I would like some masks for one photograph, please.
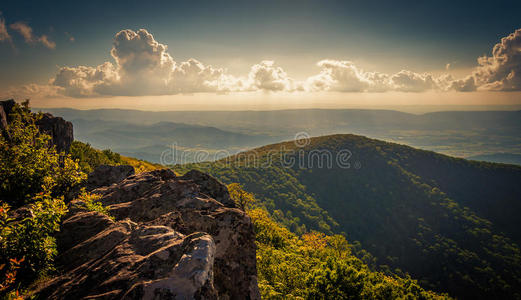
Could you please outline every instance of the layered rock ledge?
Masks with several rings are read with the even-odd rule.
[[[57,238],[59,253],[57,265],[62,275],[46,282],[37,291],[41,298],[60,299],[260,299],[256,276],[255,237],[250,218],[234,205],[225,186],[208,175],[194,170],[179,178],[172,171],[165,169],[129,176],[121,181],[113,183],[102,179],[89,178],[91,185],[96,182],[106,184],[100,187],[90,186],[92,192],[102,195],[101,202],[108,207],[110,216],[97,212],[84,209],[78,200],[71,202],[69,213],[65,218]],[[103,167],[97,174],[105,174],[107,169]],[[122,173],[129,171],[120,167]]]

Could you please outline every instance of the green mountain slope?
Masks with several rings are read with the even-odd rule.
[[[521,167],[467,161],[409,147],[353,135],[335,135],[310,139],[308,144],[298,148],[299,143],[289,142],[262,147],[218,162],[181,166],[179,170],[196,167],[205,170],[227,183],[240,182],[246,190],[254,193],[275,219],[297,233],[312,229],[328,233],[344,233],[349,241],[357,240],[378,259],[378,264],[397,273],[406,272],[417,278],[424,287],[446,292],[459,298],[521,298],[521,253],[519,248],[521,223],[519,219],[521,194]],[[345,157],[339,166],[337,160],[343,153]],[[327,154],[332,161],[329,169]]]
[[[259,287],[263,299],[448,299],[447,295],[441,295],[422,289],[417,282],[409,277],[388,276],[380,272],[373,271],[352,253],[352,245],[348,244],[344,237],[337,235],[329,236],[318,233],[309,233],[298,237],[272,220],[265,210],[257,208],[247,211],[251,218],[256,232],[257,255],[257,266],[259,282]]]

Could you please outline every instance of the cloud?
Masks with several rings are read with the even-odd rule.
[[[308,78],[307,84],[308,90],[314,91],[321,90],[326,90],[344,92],[381,92],[385,91],[420,92],[431,90],[444,91],[451,90],[465,92],[480,90],[507,91],[521,91],[521,28],[503,38],[492,48],[492,56],[485,56],[478,58],[478,65],[469,76],[459,79],[454,79],[448,74],[437,76],[427,73],[416,73],[405,69],[393,75],[375,72],[365,72],[350,61],[324,60],[317,64],[323,69],[319,74]],[[451,69],[451,64],[446,64],[446,70]]]
[[[307,83],[308,89],[312,91],[318,91],[322,90],[344,92],[360,92],[367,91],[370,89],[372,82],[368,79],[363,71],[355,66],[352,62],[348,61],[328,60],[323,60],[317,63],[318,67],[322,68],[321,72],[317,75],[308,78]]]
[[[75,42],[75,37],[70,34],[69,32],[65,32],[65,35],[69,41],[70,42]]]
[[[49,84],[45,85],[37,84],[29,84],[17,87],[14,87],[0,93],[0,99],[7,99],[11,98],[20,99],[42,98],[49,97],[58,97],[62,96],[62,89],[58,87]]]
[[[252,67],[247,77],[236,77],[226,73],[225,69],[205,65],[196,59],[191,58],[183,62],[176,62],[168,52],[168,47],[156,41],[153,36],[145,28],[137,31],[129,30],[122,30],[115,35],[111,54],[115,64],[108,62],[96,67],[81,66],[73,67],[62,67],[51,81],[52,85],[62,88],[63,95],[73,97],[84,97],[106,95],[121,96],[166,95],[184,93],[215,92],[219,93],[262,90],[267,91],[293,91],[301,88],[280,68],[271,61],[264,61]]]
[[[206,65],[193,58],[180,62],[175,61],[168,51],[167,45],[159,43],[146,29],[134,30],[122,30],[115,35],[110,53],[113,60],[94,67],[88,66],[61,67],[47,86],[30,85],[19,90],[21,94],[34,92],[40,95],[47,93],[53,96],[61,95],[71,97],[166,95],[207,92],[217,93],[240,92],[295,92],[300,91],[313,92],[328,91],[353,93],[398,91],[416,93],[428,91],[453,91],[466,92],[482,90],[521,91],[521,28],[504,38],[494,46],[491,57],[484,56],[478,59],[478,66],[466,77],[455,79],[449,74],[434,75],[430,73],[420,73],[405,69],[393,74],[364,70],[350,61],[329,59],[319,61],[317,65],[320,69],[319,73],[301,81],[293,79],[279,66],[272,61],[266,60],[252,66],[246,76],[236,76],[229,74],[226,69]],[[16,30],[29,42],[37,41],[49,47],[53,45],[44,34],[38,38],[33,35],[31,27],[19,22],[10,25]],[[445,69],[451,69],[450,63]]]
[[[491,57],[485,56],[478,58],[478,66],[472,75],[477,83],[482,89],[502,91],[521,91],[521,29],[517,29],[516,31],[501,39],[500,43],[497,43],[493,48]]]
[[[436,78],[432,75],[427,73],[422,74],[404,70],[392,75],[376,72],[366,72],[349,61],[341,61],[328,59],[321,61],[316,65],[322,68],[321,72],[317,75],[308,78],[307,83],[308,90],[313,91],[363,92],[380,92],[391,91],[414,92],[421,92],[429,90],[442,90],[441,79]]]
[[[5,41],[11,43],[12,41],[12,39],[7,30],[7,29],[4,18],[0,17],[0,42],[4,42]]]
[[[38,41],[44,45],[46,47],[50,49],[55,49],[56,47],[56,43],[50,40],[49,40],[48,36],[44,35],[42,35],[42,36],[38,38]]]
[[[421,74],[413,72],[407,70],[403,70],[395,74],[390,77],[390,83],[393,90],[407,92],[421,92],[431,90],[437,90],[441,89],[433,75],[427,73]]]
[[[47,35],[43,35],[39,37],[35,35],[34,34],[32,28],[25,23],[23,22],[16,22],[12,24],[11,23],[10,28],[18,32],[24,39],[26,43],[31,44],[40,43],[44,46],[50,49],[54,49],[57,47],[56,46],[55,42],[51,41]]]
[[[86,97],[98,94],[97,90],[109,89],[112,82],[117,82],[118,76],[114,66],[109,62],[107,62],[95,68],[86,66],[70,67],[62,67],[51,81],[51,85],[58,88],[62,95],[74,97]]]
[[[248,77],[249,81],[249,90],[261,90],[273,92],[280,91],[290,91],[301,90],[303,87],[298,86],[294,80],[289,77],[286,73],[281,67],[275,66],[275,62],[266,60],[252,66]]]
[[[463,79],[453,80],[449,83],[449,85],[448,89],[463,92],[467,92],[476,91],[477,88],[474,77],[470,75]]]
[[[116,63],[107,62],[96,67],[81,66],[73,67],[61,67],[51,83],[63,89],[64,96],[83,97],[102,95],[122,95],[129,96],[152,95],[162,95],[182,93],[211,92],[217,92],[221,89],[220,82],[228,79],[224,77],[224,70],[205,65],[194,59],[179,63],[175,62],[167,51],[167,46],[156,41],[152,35],[143,28],[137,31],[123,30],[115,34],[111,55]]]

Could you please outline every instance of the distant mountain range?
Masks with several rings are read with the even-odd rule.
[[[503,153],[493,153],[495,154],[491,154],[479,155],[467,157],[467,159],[481,161],[486,161],[499,163],[512,164],[521,165],[521,154]]]
[[[224,149],[231,152],[291,139],[299,132],[305,132],[311,136],[316,136],[339,133],[354,133],[459,157],[467,157],[500,153],[521,155],[521,111],[454,111],[427,113],[419,115],[389,110],[364,110],[356,109],[334,110],[315,109],[264,111],[172,111],[160,112],[111,109],[89,110],[59,109],[43,109],[73,122],[78,139],[91,143],[99,148],[109,148],[132,156],[157,162],[166,145],[178,144],[184,147],[213,151]],[[132,130],[138,133],[134,137]],[[174,123],[169,125],[160,122]]]
[[[219,150],[222,157],[257,146],[272,142],[274,138],[264,135],[252,135],[227,131],[213,127],[161,121],[153,124],[140,124],[117,121],[74,119],[72,120],[75,130],[75,138],[80,141],[88,142],[95,148],[112,150],[122,154],[154,162],[161,162],[161,157],[166,153],[168,157],[163,157],[163,163],[182,163],[212,159],[213,155]]]
[[[439,291],[447,291],[450,295],[464,299],[517,299],[521,297],[521,202],[521,167],[510,165],[468,161],[410,147],[354,135],[331,135],[300,141],[268,145],[215,162],[175,166],[180,172],[194,168],[208,172],[226,183],[239,182],[248,191],[253,192],[260,203],[278,220],[297,233],[313,230],[329,233],[344,233],[349,241],[360,241],[362,247],[374,255],[381,269],[400,274],[407,273],[420,280],[421,286]]]

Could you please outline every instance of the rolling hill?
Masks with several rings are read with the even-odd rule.
[[[120,121],[107,121],[96,119],[89,120],[81,119],[72,119],[75,130],[75,139],[90,143],[96,148],[109,149],[125,155],[159,163],[163,152],[170,152],[174,146],[178,155],[174,158],[170,156],[168,162],[188,162],[197,161],[197,153],[204,151],[210,154],[220,150],[230,154],[274,141],[272,137],[264,135],[256,135],[232,132],[209,126],[193,125],[163,121],[150,124],[139,124]]]
[[[426,288],[447,292],[451,295],[462,299],[510,299],[521,298],[521,221],[518,216],[521,211],[521,167],[510,165],[468,161],[414,148],[353,135],[334,135],[314,138],[304,142],[286,142],[262,147],[215,162],[175,166],[179,172],[194,168],[206,171],[227,183],[238,182],[255,195],[275,219],[297,234],[312,230],[329,233],[342,233],[351,241],[359,241],[363,247],[376,257],[378,268],[391,273],[408,273]]]

